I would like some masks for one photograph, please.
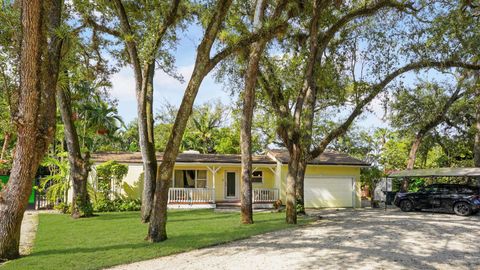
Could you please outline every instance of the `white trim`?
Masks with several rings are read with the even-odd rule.
[[[207,168],[210,172],[212,175],[212,188],[216,189],[215,183],[216,185],[216,174],[220,169],[222,167],[218,166],[220,167],[211,166],[213,167],[207,166]],[[208,181],[208,174],[207,176],[207,183]]]
[[[206,204],[168,204],[167,207],[169,209],[214,209],[216,208],[216,204],[208,203],[204,203]]]

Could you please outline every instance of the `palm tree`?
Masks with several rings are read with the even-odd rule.
[[[92,85],[84,83],[79,83],[75,92],[76,92],[77,98],[83,101],[78,103],[76,110],[78,112],[75,116],[82,120],[82,127],[83,131],[82,138],[82,143],[85,148],[88,144],[90,150],[95,150],[96,142],[104,140],[104,138],[100,138],[106,136],[108,140],[113,141],[118,140],[118,132],[120,128],[125,127],[123,120],[118,114],[117,108],[112,104],[104,99]]]

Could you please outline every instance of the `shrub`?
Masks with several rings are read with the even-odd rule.
[[[70,214],[71,212],[71,206],[68,204],[64,202],[61,202],[59,203],[55,205],[54,204],[54,209],[59,211],[64,214]]]
[[[139,211],[141,208],[141,200],[137,199],[116,198],[118,199],[111,200],[107,199],[101,199],[96,201],[93,205],[93,210],[96,212],[111,212],[134,211]]]
[[[101,164],[96,167],[98,190],[99,192],[103,193],[104,197],[111,197],[112,190],[114,197],[118,195],[117,193],[121,186],[122,179],[127,175],[128,171],[128,166],[123,164],[118,163],[117,161],[112,160]]]

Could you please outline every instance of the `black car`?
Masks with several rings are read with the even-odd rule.
[[[423,210],[441,210],[454,213],[458,215],[465,216],[477,213],[480,209],[480,203],[479,188],[466,185],[448,184],[433,184],[421,189],[417,192],[405,193],[397,193],[393,203],[403,211]]]

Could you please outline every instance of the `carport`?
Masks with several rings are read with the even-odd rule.
[[[401,178],[405,180],[411,178],[465,178],[475,180],[477,187],[470,181],[464,184],[450,183],[433,183],[426,188],[421,188],[418,192],[412,193],[404,192],[397,194],[395,198],[396,204],[404,211],[421,210],[425,209],[434,210],[453,211],[455,214],[465,216],[478,212],[480,187],[479,183],[480,175],[480,168],[435,168],[429,169],[405,170],[392,173],[388,177],[395,178]],[[474,191],[478,188],[478,194]]]
[[[480,168],[474,167],[467,167],[463,168],[438,168],[420,169],[406,170],[398,171],[390,173],[388,177],[393,178],[401,178],[406,179],[404,178],[422,177],[428,178],[451,177],[461,177],[476,178],[477,182],[477,186],[478,186],[480,190]]]

